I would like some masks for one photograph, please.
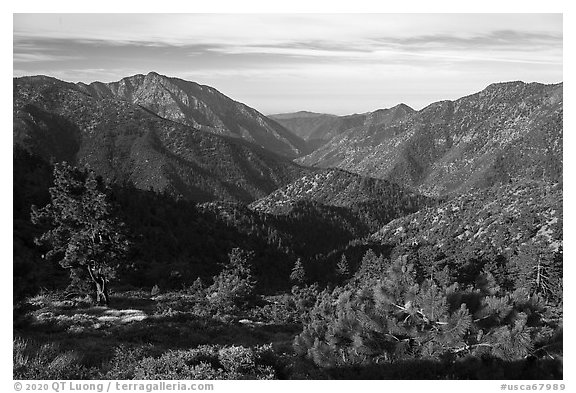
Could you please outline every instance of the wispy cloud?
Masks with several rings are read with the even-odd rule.
[[[387,37],[376,39],[376,43],[392,44],[412,49],[433,49],[439,47],[447,47],[459,49],[470,49],[474,48],[491,49],[516,50],[527,47],[532,48],[546,46],[561,47],[563,38],[561,33],[540,32],[503,30],[491,31],[480,34],[465,35],[459,34],[442,34],[424,35],[400,38],[396,37]]]
[[[42,53],[14,53],[13,59],[15,63],[23,63],[30,62],[28,63],[47,62],[56,62],[60,61],[63,62],[71,60],[76,60],[80,57],[72,56],[53,55]]]

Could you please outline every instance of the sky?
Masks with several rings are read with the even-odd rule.
[[[212,86],[233,99],[243,102],[265,114],[292,112],[302,110],[343,115],[390,107],[402,102],[418,110],[435,101],[458,98],[481,90],[491,83],[515,80],[530,82],[553,83],[562,82],[563,45],[562,14],[370,14],[13,14],[13,75],[18,76],[44,74],[71,82],[116,81],[127,76],[152,71]]]

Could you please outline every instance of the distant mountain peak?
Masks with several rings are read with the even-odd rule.
[[[522,86],[528,84],[522,81],[518,80],[517,81],[513,81],[497,82],[489,84],[486,88],[487,89],[504,88]]]
[[[375,115],[380,114],[393,113],[402,115],[403,114],[410,114],[416,112],[413,108],[403,103],[401,103],[389,108],[378,109],[372,112],[368,112],[364,114],[368,118],[372,117]]]
[[[411,107],[408,105],[404,103],[400,103],[398,104],[393,107],[389,109],[393,110],[397,110],[399,109],[404,110],[410,112],[415,112],[415,110]]]
[[[300,111],[295,112],[295,114],[303,114],[318,115],[322,115],[324,114],[320,113],[309,111],[302,110]]]
[[[280,113],[268,115],[268,117],[272,118],[276,120],[280,119],[283,120],[287,119],[306,118],[329,117],[337,117],[337,115],[329,114],[325,113],[311,112],[313,111],[300,110],[302,111],[284,113]]]

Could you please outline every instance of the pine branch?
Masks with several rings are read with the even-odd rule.
[[[462,347],[451,350],[451,352],[455,354],[472,349],[476,347],[486,347],[493,348],[494,346],[495,345],[484,343],[480,343],[478,344],[474,344],[470,345],[466,344]]]

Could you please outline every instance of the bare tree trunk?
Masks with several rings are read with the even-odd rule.
[[[541,280],[541,267],[540,258],[538,258],[537,270],[536,285],[536,292],[538,293],[540,292]]]
[[[97,297],[97,304],[99,305],[103,305],[108,306],[109,304],[109,299],[108,286],[106,281],[104,277],[100,276],[95,283],[96,287]]]
[[[96,291],[96,301],[98,305],[102,305],[109,306],[109,298],[108,283],[106,279],[102,274],[98,273],[95,274],[89,266],[88,271],[92,280],[95,285]]]

